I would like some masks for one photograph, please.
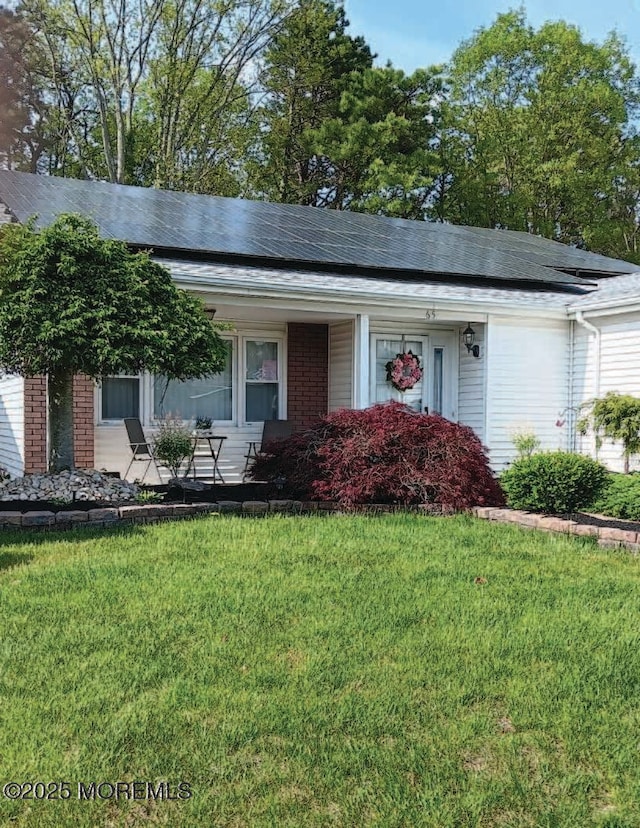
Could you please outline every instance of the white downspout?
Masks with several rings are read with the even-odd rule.
[[[595,326],[584,318],[583,312],[578,310],[576,313],[576,322],[587,330],[595,335],[595,361],[594,394],[594,398],[598,399],[600,392],[600,376],[601,354],[601,330]]]
[[[577,449],[576,431],[575,424],[575,407],[574,407],[575,393],[575,320],[570,320],[569,366],[568,377],[569,375],[568,406],[566,420],[568,424],[568,432],[566,440],[566,447],[569,452],[576,453]]]
[[[585,319],[584,318],[582,311],[576,311],[576,322],[595,336],[594,385],[594,393],[593,398],[598,400],[600,393],[600,378],[601,356],[601,333],[600,329]],[[594,443],[594,456],[597,457],[597,444]]]

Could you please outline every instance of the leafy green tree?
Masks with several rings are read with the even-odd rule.
[[[629,395],[622,395],[615,392],[609,392],[604,397],[595,400],[587,406],[589,410],[586,415],[579,420],[577,427],[580,433],[586,434],[589,428],[593,428],[596,438],[596,445],[600,447],[603,437],[623,443],[624,472],[628,473],[631,456],[640,452],[640,399]]]
[[[123,242],[101,239],[95,225],[80,216],[62,215],[46,228],[38,231],[33,223],[5,225],[0,232],[0,371],[24,376],[47,375],[50,441],[50,469],[55,470],[73,466],[73,376],[79,372],[98,380],[105,375],[146,370],[179,380],[210,375],[223,369],[227,348],[204,314],[202,302],[175,287],[167,270],[142,253],[132,254]]]
[[[197,71],[187,87],[180,92],[175,89],[176,111],[170,116],[163,110],[171,104],[162,82],[154,83],[156,73],[172,71],[163,60],[152,66],[151,81],[144,86],[148,96],[137,118],[136,138],[138,146],[132,156],[134,167],[130,175],[130,182],[189,192],[207,193],[234,197],[243,193],[243,164],[256,139],[257,127],[249,86],[239,80],[221,80],[219,68],[202,68]],[[168,128],[168,124],[174,117],[176,125]]]
[[[456,50],[449,68],[449,91],[442,107],[440,152],[442,166],[433,213],[436,218],[457,223],[522,230],[612,255],[633,257],[636,244],[639,146],[633,123],[638,103],[638,80],[621,40],[611,34],[602,45],[585,41],[575,27],[563,22],[547,23],[537,30],[528,25],[523,10],[500,14],[492,26],[480,30]]]
[[[242,162],[254,137],[252,94],[256,92],[255,65],[296,4],[294,0],[176,0],[175,3],[164,2],[154,53],[148,65],[148,72],[144,87],[153,139],[155,186],[237,195],[240,188]]]
[[[33,31],[34,51],[49,70],[43,79],[46,93],[58,118],[57,129],[65,143],[64,163],[52,164],[51,172],[103,178],[115,183],[133,183],[208,191],[223,177],[224,164],[234,170],[245,146],[241,143],[229,164],[229,148],[237,146],[237,126],[247,107],[252,66],[292,6],[295,0],[120,0],[21,0],[19,10]],[[212,162],[217,169],[213,177],[207,168]],[[193,164],[193,175],[185,172]]]
[[[262,113],[262,139],[249,175],[256,193],[271,200],[424,219],[424,207],[431,197],[437,161],[432,146],[437,116],[436,100],[442,86],[435,70],[420,70],[409,76],[392,67],[374,68],[372,52],[361,37],[350,37],[343,7],[332,0],[301,0],[298,10],[290,15],[266,52],[263,82],[267,97]]]

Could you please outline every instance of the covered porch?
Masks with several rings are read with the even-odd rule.
[[[215,318],[228,326],[221,334],[229,343],[229,358],[225,371],[216,377],[184,383],[168,383],[149,375],[107,378],[95,391],[95,468],[124,473],[131,458],[123,416],[140,416],[147,438],[152,436],[162,413],[194,423],[197,417],[211,418],[215,434],[224,437],[218,463],[225,483],[241,483],[249,441],[260,441],[264,419],[288,419],[298,431],[325,413],[341,408],[364,408],[372,404],[392,400],[403,401],[418,411],[429,411],[469,425],[483,438],[484,418],[484,355],[486,322],[453,315],[449,318],[433,310],[401,315],[372,309],[367,314],[348,309],[295,310],[280,308],[237,307],[220,302],[215,305]],[[398,353],[410,350],[419,358],[423,378],[411,389],[400,393],[386,379],[386,363]],[[213,482],[213,462],[206,442],[198,446],[195,470],[199,479]],[[472,321],[477,357],[465,345],[461,334]],[[144,471],[144,464],[134,463],[128,476],[132,480]],[[146,482],[160,482],[152,464]],[[163,479],[169,475],[161,469]]]

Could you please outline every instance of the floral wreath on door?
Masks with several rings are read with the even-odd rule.
[[[398,391],[403,392],[412,388],[422,379],[423,373],[420,363],[419,357],[415,355],[410,350],[397,353],[395,358],[387,362],[385,366],[387,374],[386,379]]]

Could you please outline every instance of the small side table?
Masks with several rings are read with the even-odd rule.
[[[225,482],[219,467],[219,460],[221,451],[223,444],[228,437],[211,433],[202,432],[193,435],[192,442],[192,452],[185,475],[186,478],[191,470],[194,481],[196,478],[196,468],[195,457],[198,446],[201,441],[206,441],[208,445],[211,458],[213,462],[213,483],[215,484],[218,478],[223,485]]]

